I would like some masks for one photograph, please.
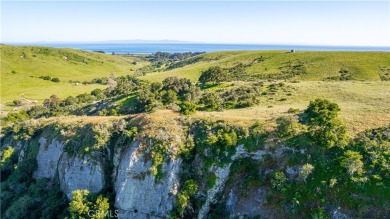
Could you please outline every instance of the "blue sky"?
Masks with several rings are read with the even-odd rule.
[[[161,40],[165,39],[198,42],[222,43],[293,44],[383,46],[390,46],[390,1],[384,1],[289,1],[194,1],[143,1],[45,1],[41,2],[29,1],[1,1],[1,42],[71,41],[92,41],[141,39],[146,40]]]

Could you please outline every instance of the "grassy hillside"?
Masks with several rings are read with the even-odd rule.
[[[113,72],[117,75],[125,75],[129,74],[145,64],[142,60],[134,57],[126,58],[98,53],[82,51],[70,49],[60,49],[45,47],[16,46],[0,45],[1,63],[1,103],[9,102],[16,99],[21,99],[23,96],[29,99],[41,101],[53,94],[63,97],[88,92],[98,87],[103,87],[105,86],[95,84],[91,85],[76,85],[68,82],[69,80],[76,81],[90,81],[95,78],[104,77],[109,77]],[[47,76],[60,78],[61,82],[57,83],[39,78],[41,76]],[[132,64],[136,60],[136,65]]]
[[[246,80],[254,80],[279,79],[271,83],[283,82],[292,89],[291,94],[282,93],[272,96],[266,95],[261,98],[259,105],[240,109],[228,109],[212,112],[198,111],[195,117],[204,118],[222,119],[241,125],[252,125],[256,120],[265,121],[270,124],[277,118],[286,114],[290,108],[302,110],[307,107],[310,101],[316,98],[326,98],[339,104],[342,108],[341,116],[350,129],[350,133],[357,133],[370,128],[380,127],[390,123],[390,111],[388,107],[390,103],[390,81],[385,81],[390,79],[390,53],[382,52],[326,52],[300,51],[293,53],[285,51],[236,51],[232,52],[219,52],[202,54],[202,60],[186,66],[162,72],[149,73],[140,78],[151,81],[161,81],[168,77],[174,76],[189,78],[194,82],[198,80],[201,72],[212,66],[219,66],[226,69],[242,64],[244,70],[235,79],[243,82],[234,81],[222,84],[208,89],[214,91],[240,86],[247,87],[253,86]],[[300,64],[298,74],[284,78],[279,78],[283,75],[282,71],[287,72]],[[300,83],[289,83],[285,81],[297,81]],[[345,76],[340,72],[346,72]]]
[[[199,118],[211,118],[215,120],[225,120],[238,125],[249,126],[259,120],[271,126],[275,125],[274,121],[279,117],[289,115],[288,111],[290,108],[299,109],[301,113],[308,105],[310,101],[316,98],[324,98],[335,102],[340,105],[341,110],[340,116],[347,125],[351,134],[355,134],[368,129],[381,127],[390,124],[390,110],[388,106],[390,105],[390,81],[372,81],[366,82],[354,81],[342,82],[308,81],[302,81],[298,83],[292,83],[284,82],[286,86],[291,87],[291,95],[282,92],[271,96],[262,96],[259,104],[251,107],[239,109],[226,109],[222,111],[207,112],[199,111],[193,116]],[[239,83],[235,82],[225,83],[224,87],[229,88],[231,84],[245,86],[250,86],[250,83],[245,82]]]
[[[173,76],[186,77],[196,82],[202,72],[211,66],[220,66],[226,68],[230,68],[241,63],[247,66],[242,76],[243,79],[264,79],[268,76],[272,77],[284,70],[287,71],[290,64],[293,66],[299,63],[302,64],[302,74],[293,77],[293,79],[304,80],[323,80],[328,77],[336,76],[340,76],[340,70],[346,70],[353,80],[381,80],[381,76],[389,73],[390,65],[390,53],[382,52],[327,52],[299,51],[292,53],[285,51],[236,51],[232,52],[221,52],[202,54],[203,59],[196,63],[179,68],[163,72],[152,73],[140,78],[152,81],[162,81],[165,77]]]
[[[217,65],[223,68],[228,69],[241,64],[245,66],[235,81],[223,83],[204,90],[204,92],[216,92],[243,87],[256,87],[259,80],[265,82],[262,92],[268,93],[267,88],[270,84],[285,83],[286,92],[280,92],[257,95],[258,103],[250,107],[233,109],[214,110],[213,112],[199,111],[193,117],[204,118],[223,119],[236,124],[248,126],[259,120],[272,126],[276,118],[286,115],[290,108],[301,110],[305,109],[311,100],[318,98],[324,98],[338,103],[341,107],[341,117],[348,125],[350,133],[354,134],[370,128],[375,128],[390,124],[390,111],[388,107],[390,103],[390,81],[383,81],[383,76],[390,77],[390,54],[382,52],[318,52],[300,51],[293,53],[282,51],[231,51],[225,52],[206,53],[195,57],[194,62],[189,62],[192,58],[186,59],[180,66],[170,70],[151,73],[147,73],[139,79],[155,82],[161,81],[170,76],[177,76],[181,78],[188,78],[195,82],[199,77],[202,71]],[[41,101],[53,94],[65,97],[91,91],[98,87],[104,88],[105,86],[96,84],[88,85],[76,85],[68,80],[88,81],[100,77],[108,77],[113,72],[117,75],[127,75],[150,63],[134,56],[122,57],[81,51],[69,49],[58,49],[42,47],[18,47],[1,45],[1,103],[7,102],[24,97],[30,99]],[[287,80],[281,79],[275,80],[274,76],[280,76],[282,71],[289,71],[289,67],[299,65],[298,74],[294,75]],[[135,95],[120,100],[115,103],[129,109],[134,103]],[[60,78],[61,82],[57,83],[38,78],[45,75]],[[347,80],[339,80],[341,70],[346,71],[348,76]],[[253,80],[256,82],[244,82],[248,80]],[[135,66],[132,61],[138,62]],[[268,77],[274,80],[267,81]],[[14,107],[8,107],[10,111]]]

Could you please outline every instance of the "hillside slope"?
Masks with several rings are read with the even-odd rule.
[[[71,81],[90,81],[95,78],[108,77],[113,73],[116,75],[126,75],[130,73],[145,64],[141,59],[133,58],[126,58],[98,53],[82,51],[71,49],[59,49],[47,47],[25,46],[16,46],[0,45],[1,63],[1,103],[7,102],[24,97],[31,99],[40,101],[48,97],[53,94],[55,94],[61,97],[65,97],[91,91],[96,88],[102,86],[97,84],[89,85],[77,85],[68,82]],[[47,76],[59,78],[61,82],[57,83],[39,78],[42,76]],[[132,64],[136,60],[136,65]]]
[[[389,75],[390,63],[390,53],[384,52],[327,52],[305,51],[299,51],[292,53],[285,51],[230,51],[228,52],[222,52],[208,53],[201,55],[203,57],[198,62],[178,68],[163,72],[150,73],[140,78],[152,81],[162,81],[165,77],[175,76],[189,78],[194,82],[198,80],[201,72],[212,66],[219,66],[225,68],[230,68],[242,64],[245,66],[244,71],[240,77],[242,79],[265,79],[269,78],[276,79],[275,77],[283,71],[288,71],[292,68],[296,67],[300,67],[301,74],[291,77],[292,79],[303,80],[323,80],[328,77],[339,76],[341,70],[346,70],[352,80],[381,80],[381,76]]]

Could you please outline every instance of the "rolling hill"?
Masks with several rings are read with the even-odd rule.
[[[390,70],[390,53],[384,52],[327,52],[305,51],[299,51],[292,53],[285,51],[234,51],[232,52],[222,52],[208,53],[201,55],[201,59],[193,64],[163,72],[152,73],[140,78],[152,81],[161,81],[167,77],[174,76],[185,77],[190,79],[195,82],[199,77],[201,72],[212,66],[220,66],[226,68],[231,68],[240,64],[244,65],[245,68],[241,79],[259,79],[276,78],[280,72],[289,70],[295,66],[299,66],[302,73],[293,77],[291,79],[320,81],[333,76],[339,76],[341,70],[346,70],[352,80],[371,80],[378,81],[385,75],[389,76]]]
[[[81,51],[72,49],[59,49],[47,47],[0,45],[1,63],[1,104],[18,99],[24,98],[41,101],[53,94],[63,97],[88,92],[96,88],[105,86],[96,84],[82,85],[80,82],[78,86],[74,83],[69,83],[69,81],[90,81],[96,78],[104,77],[108,77],[113,73],[118,76],[131,74],[131,72],[144,65],[145,63],[142,59],[121,57],[92,52]],[[60,82],[56,83],[49,80],[45,80],[38,78],[42,76],[49,76],[52,78],[59,78]],[[132,64],[135,60],[137,64]]]

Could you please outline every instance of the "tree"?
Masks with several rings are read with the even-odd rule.
[[[153,82],[151,85],[151,92],[156,93],[160,90],[161,90],[162,86],[163,85],[159,82]]]
[[[57,106],[59,105],[62,100],[56,95],[51,95],[49,99],[45,99],[43,103],[44,106],[48,108],[58,107]]]
[[[343,148],[346,144],[348,139],[347,132],[346,128],[342,121],[338,117],[338,113],[340,110],[339,106],[335,103],[333,103],[325,99],[317,99],[311,102],[305,112],[308,118],[308,121],[310,133],[316,143],[327,148],[330,148],[336,146]]]
[[[92,92],[91,90],[91,95],[95,96],[97,99],[103,99],[105,96],[103,90],[102,90],[98,88],[96,90],[95,88]]]
[[[212,67],[211,67],[202,73],[199,79],[197,80],[203,85],[210,82],[214,84],[216,84],[224,81],[228,81],[229,79],[229,74],[220,67],[218,66],[214,66]]]
[[[109,89],[111,91],[112,95],[124,95],[122,94],[128,95],[132,93],[137,86],[138,82],[139,81],[135,78],[131,76],[122,76],[116,78],[114,82],[113,79],[112,79],[108,81]]]
[[[162,94],[162,98],[161,100],[164,105],[168,105],[173,103],[177,100],[177,96],[176,92],[172,91],[174,90],[169,90],[167,91],[163,91]]]
[[[181,99],[182,101],[186,101],[194,103],[197,103],[201,94],[201,91],[199,87],[191,85],[188,89],[187,89],[183,95],[181,95]]]
[[[141,87],[135,100],[135,110],[138,112],[150,112],[154,110],[158,107],[159,107],[161,103],[156,100],[156,94],[150,91],[150,86],[146,84]]]

